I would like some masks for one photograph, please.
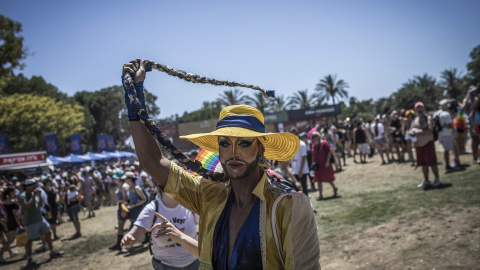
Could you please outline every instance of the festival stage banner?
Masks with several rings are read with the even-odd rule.
[[[341,113],[341,109],[340,105],[336,104],[337,105],[332,105],[322,106],[314,108],[304,109],[292,110],[288,112],[289,116],[289,121],[302,120],[315,118],[322,117],[326,117],[333,116],[337,115]]]
[[[75,134],[70,136],[71,142],[71,153],[73,154],[80,155],[82,154],[81,147],[81,138],[79,134]]]
[[[55,133],[56,134],[51,134],[45,135],[45,140],[47,148],[47,154],[50,155],[55,156],[59,156],[58,145],[57,134]]]
[[[107,151],[107,138],[106,134],[97,134],[97,152]]]
[[[112,136],[108,136],[106,137],[107,145],[107,151],[112,152],[114,152],[116,149],[115,140],[113,134]]]
[[[8,154],[9,152],[8,139],[6,134],[0,134],[0,154]]]

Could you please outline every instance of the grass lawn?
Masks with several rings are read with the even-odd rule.
[[[311,193],[313,205],[317,212],[318,235],[321,247],[321,265],[323,269],[480,269],[480,165],[471,163],[471,155],[463,155],[460,159],[465,166],[464,170],[445,174],[443,164],[439,165],[442,188],[423,190],[416,187],[422,178],[421,168],[410,167],[408,163],[381,165],[378,155],[368,160],[368,164],[354,164],[352,159],[347,159],[347,165],[342,172],[336,174],[336,184],[339,188],[339,198],[329,199],[333,192],[329,185],[324,185],[323,196],[328,199],[316,202],[317,192]],[[34,255],[34,259],[45,269],[133,269],[137,270],[151,269],[151,258],[146,246],[136,244],[134,253],[121,253],[108,251],[108,246],[115,243],[116,207],[102,207],[94,218],[87,219],[84,215],[80,214],[83,237],[76,239],[68,239],[74,233],[73,224],[64,223],[56,228],[63,239],[54,242],[54,248],[66,251],[64,256],[50,261],[47,252]],[[0,267],[4,269],[22,269],[26,264],[23,247],[13,247],[20,253],[18,257],[10,258],[6,257],[8,264]],[[437,154],[439,162],[443,162],[442,152]],[[34,249],[39,246],[38,240],[34,245]]]

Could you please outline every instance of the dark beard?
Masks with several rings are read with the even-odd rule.
[[[228,172],[228,170],[226,164],[222,163],[221,164],[226,175],[230,180],[235,180],[244,179],[252,173],[256,169],[258,169],[259,156],[257,156],[255,160],[250,163],[247,163],[246,170],[244,174],[239,176],[235,178],[231,178]]]

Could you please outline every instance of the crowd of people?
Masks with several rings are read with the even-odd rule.
[[[200,224],[200,213],[206,214],[209,210],[188,200],[200,195],[194,193],[199,192],[195,178],[185,174],[190,168],[177,164],[178,168],[163,164],[170,173],[160,181],[155,181],[140,165],[139,160],[116,163],[102,164],[95,168],[88,166],[72,169],[54,169],[51,174],[21,180],[16,176],[1,179],[2,191],[0,201],[0,237],[2,244],[0,255],[0,263],[6,263],[4,256],[6,252],[13,258],[19,253],[11,248],[18,234],[25,232],[27,236],[25,247],[27,266],[37,265],[32,256],[32,241],[39,240],[43,243],[36,252],[49,250],[51,259],[60,256],[64,253],[54,249],[53,241],[60,239],[55,226],[69,220],[76,231],[70,238],[74,239],[82,236],[79,212],[89,218],[95,218],[97,209],[103,206],[116,206],[117,216],[117,237],[115,243],[108,248],[112,251],[131,251],[132,244],[144,237],[142,244],[150,244],[153,269],[165,269],[171,267],[186,269],[196,269],[200,266],[198,235],[196,227],[205,228],[205,224]],[[287,158],[280,157],[267,166],[263,160],[258,161],[268,175],[275,175],[291,182],[293,188],[308,196],[310,192],[318,191],[317,200],[324,200],[322,183],[328,183],[332,189],[333,197],[337,197],[339,191],[335,183],[335,173],[341,172],[349,157],[356,164],[368,163],[367,158],[379,154],[382,166],[395,162],[422,167],[423,179],[418,187],[441,186],[437,164],[434,141],[438,140],[444,149],[444,162],[447,173],[461,167],[459,155],[465,152],[466,133],[471,138],[473,163],[480,163],[478,156],[478,135],[480,131],[480,102],[477,97],[477,88],[471,86],[463,102],[447,99],[440,101],[439,110],[432,114],[427,114],[423,102],[417,102],[413,109],[404,108],[397,111],[388,109],[371,120],[360,119],[352,120],[348,118],[342,123],[329,126],[317,126],[307,131],[301,132],[295,128],[289,131],[298,141],[298,149]],[[213,262],[218,266],[232,263],[242,265],[241,261],[230,262],[231,255],[237,260],[245,255],[235,254],[237,246],[228,246],[228,229],[209,228],[215,246],[228,248],[228,254],[220,249],[211,254]],[[255,140],[239,139],[219,135],[220,152],[224,155],[230,154],[227,149],[234,144],[233,151],[245,151],[245,159],[251,154],[248,149]],[[222,198],[233,207],[226,212],[215,205],[210,210],[215,211],[219,222],[228,227],[230,211],[235,207],[233,195]],[[242,165],[241,161],[227,161],[227,167],[234,171]],[[241,237],[258,237],[249,232],[233,227]],[[257,219],[243,216],[247,226],[256,227]],[[262,264],[262,259],[253,253],[255,265]],[[167,184],[171,181],[180,181],[181,177],[183,182],[179,192],[178,184]],[[252,211],[258,211],[259,201],[254,199]],[[429,168],[434,173],[433,185],[429,179]],[[198,150],[190,152],[189,158],[193,161]],[[128,231],[124,230],[127,219],[130,223]],[[243,106],[241,110],[254,110]],[[454,154],[450,163],[450,153]],[[195,213],[187,209],[196,209]]]
[[[322,183],[329,183],[333,190],[333,197],[337,196],[338,188],[334,185],[335,173],[342,171],[342,166],[346,166],[346,157],[352,157],[354,164],[368,163],[366,158],[378,154],[382,165],[387,165],[395,162],[408,164],[414,167],[422,167],[423,178],[418,187],[437,187],[441,184],[439,176],[435,151],[435,140],[443,149],[444,164],[446,173],[462,169],[459,154],[466,154],[466,137],[471,139],[471,152],[474,164],[480,164],[478,156],[480,125],[480,101],[477,97],[478,91],[477,87],[471,86],[462,102],[452,99],[444,99],[439,102],[439,109],[428,115],[422,102],[417,102],[413,108],[402,108],[398,110],[387,108],[373,119],[369,120],[360,118],[352,121],[348,117],[344,122],[327,126],[318,125],[309,130],[301,132],[295,128],[289,131],[298,136],[300,143],[300,150],[290,162],[275,162],[273,169],[283,177],[291,181],[307,195],[312,191],[318,190],[319,194],[317,200],[323,200]],[[429,179],[429,167],[435,176],[432,184]],[[453,160],[449,157],[453,153]],[[318,183],[317,188],[313,183]]]

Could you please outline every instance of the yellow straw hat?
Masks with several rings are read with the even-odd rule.
[[[251,138],[253,137],[258,138],[265,148],[264,156],[269,160],[287,161],[294,157],[300,146],[299,138],[295,135],[290,133],[265,133],[264,118],[261,112],[255,108],[247,105],[234,105],[223,108],[220,113],[219,120],[215,130],[209,133],[193,134],[179,137],[182,139],[186,139],[203,148],[219,154],[218,145],[218,136]]]

